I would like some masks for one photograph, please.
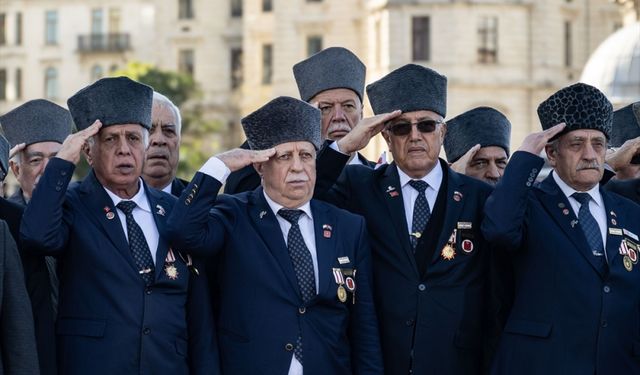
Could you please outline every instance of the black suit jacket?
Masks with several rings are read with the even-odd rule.
[[[410,243],[397,167],[394,163],[374,169],[358,166],[348,166],[342,170],[348,157],[326,146],[318,155],[316,196],[365,217],[372,244],[374,284],[374,297],[379,319],[385,371],[390,374],[408,374],[410,370],[419,375],[444,374],[479,374],[482,369],[483,345],[486,341],[486,280],[488,272],[488,250],[480,229],[483,205],[491,190],[490,186],[480,181],[451,171],[445,161],[440,161],[444,174],[439,197],[435,204],[434,213],[440,211],[443,217],[432,217],[422,235],[415,256]],[[451,259],[444,259],[442,251],[455,230],[455,256]],[[461,247],[464,240],[470,241],[472,248],[466,251]]]
[[[19,240],[19,232],[24,206],[0,197],[0,218],[6,222],[13,238],[17,244],[24,273],[23,277],[25,281],[27,293],[30,300],[38,354],[41,374],[46,375],[56,375],[55,314],[56,307],[52,299],[52,295],[57,295],[57,291],[52,293],[57,286],[57,282],[53,283],[50,272],[55,272],[54,268],[49,268],[43,256],[21,251]],[[22,195],[19,190],[18,197],[22,200]]]
[[[180,179],[176,177],[176,178],[173,179],[171,186],[171,194],[174,196],[179,197],[185,188],[188,183],[187,181]]]
[[[6,374],[38,374],[38,362],[31,308],[25,285],[21,264],[16,245],[10,234],[8,225],[0,219],[0,348],[1,352],[0,361],[0,370]]]
[[[626,180],[610,180],[604,187],[605,190],[613,192],[623,196],[634,201],[635,202],[640,204],[640,179],[636,179]]]

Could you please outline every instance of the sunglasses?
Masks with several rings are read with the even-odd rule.
[[[391,124],[386,128],[390,133],[396,136],[404,136],[409,134],[412,130],[413,123],[407,122],[400,122]],[[426,120],[422,120],[414,124],[420,133],[430,133],[436,130],[437,125],[443,123],[442,121],[428,119]]]

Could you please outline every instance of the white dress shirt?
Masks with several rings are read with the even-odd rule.
[[[132,213],[135,220],[141,229],[149,247],[154,264],[156,264],[156,255],[159,242],[159,234],[145,190],[140,179],[138,192],[130,199],[137,204]],[[128,236],[126,218],[125,214],[120,209],[116,209],[119,218],[125,235],[128,242]],[[105,187],[104,188],[116,207],[119,202],[124,200]]]
[[[588,193],[591,197],[589,201],[589,211],[596,221],[600,230],[604,247],[603,251],[606,257],[607,223],[606,209],[599,189],[599,184],[596,184],[593,188],[583,193]],[[578,191],[572,188],[568,185],[552,170],[553,177],[558,186],[566,197],[567,197],[570,204],[576,217],[578,217],[580,207],[580,203],[573,197],[571,195]]]
[[[413,179],[396,166],[398,171],[402,192],[405,216],[407,224],[408,232],[410,235],[412,227],[414,205],[419,193],[419,192],[408,183]],[[430,212],[433,213],[434,208],[443,177],[443,171],[439,161],[437,161],[433,169],[427,174],[421,180],[426,182],[429,186],[425,191],[426,198],[430,208]]]

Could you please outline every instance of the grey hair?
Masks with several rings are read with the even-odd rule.
[[[155,91],[153,93],[153,106],[158,106],[163,107],[170,108],[174,114],[176,119],[176,132],[180,137],[182,125],[181,121],[181,116],[179,108],[169,99],[164,95]]]

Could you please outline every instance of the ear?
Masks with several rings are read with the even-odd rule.
[[[444,141],[445,136],[447,129],[447,127],[446,123],[443,123],[441,126],[440,139],[441,145]]]
[[[556,166],[557,151],[552,144],[548,144],[545,146],[545,150],[550,165],[555,168]]]
[[[262,162],[255,162],[257,163],[252,163],[253,166],[256,171],[262,180],[264,165],[264,163]]]
[[[89,143],[89,142],[84,141],[86,142],[83,144],[82,151],[85,158],[90,166],[93,167],[92,159],[91,154],[91,147]]]
[[[15,162],[14,160],[10,160],[9,163],[10,168],[16,178],[18,178],[20,174],[20,164]]]

